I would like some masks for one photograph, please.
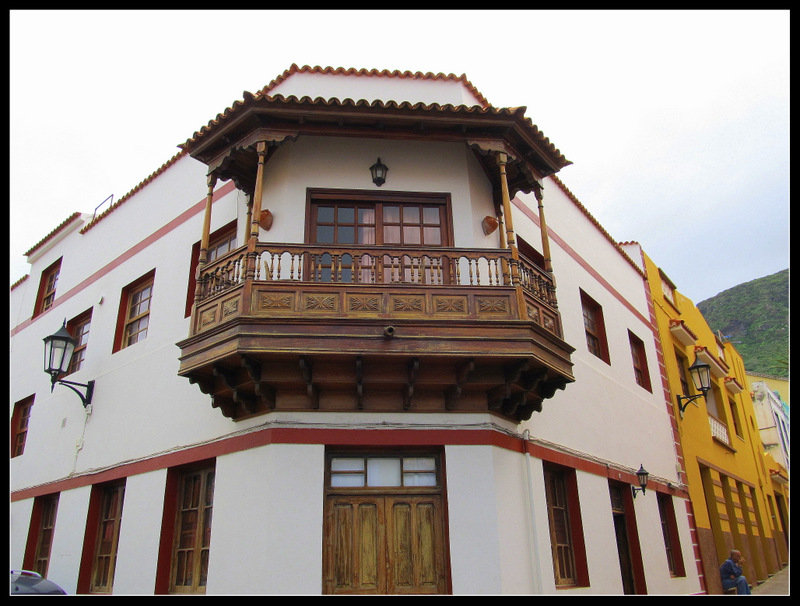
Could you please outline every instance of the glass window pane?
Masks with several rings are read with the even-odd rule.
[[[439,245],[442,243],[441,238],[441,233],[439,227],[426,227],[423,229],[424,235],[424,244],[433,245]]]
[[[383,218],[384,222],[400,223],[400,207],[396,206],[383,206]]]
[[[375,209],[367,208],[358,208],[358,222],[361,224],[365,224],[374,225],[375,221]]]
[[[364,474],[331,474],[331,486],[337,488],[364,487]]]
[[[359,235],[358,238],[358,244],[375,244],[375,227],[359,227],[358,230]]]
[[[403,486],[436,486],[436,474],[431,472],[419,473],[415,472],[413,473],[405,473],[403,476]]]
[[[431,457],[416,457],[412,458],[403,458],[403,467],[404,471],[435,471],[435,458]]]
[[[440,222],[440,209],[437,207],[424,207],[423,210],[423,222],[428,225],[437,224],[437,226]]]
[[[367,486],[401,486],[401,462],[399,458],[376,458],[368,460],[367,481]]]
[[[400,226],[384,226],[384,244],[396,244],[400,243]]]
[[[403,244],[421,244],[420,232],[419,228],[416,226],[409,227],[403,227]]]
[[[355,209],[352,207],[338,207],[337,219],[339,223],[353,223],[355,219]]]
[[[337,243],[342,244],[351,244],[355,242],[355,228],[352,226],[338,226],[338,235]]]
[[[317,243],[334,243],[334,230],[333,226],[317,226],[317,237],[316,239]]]
[[[320,222],[332,223],[334,220],[334,207],[320,206],[317,212],[317,221]]]
[[[419,223],[420,219],[419,208],[415,206],[403,206],[403,223]]]
[[[364,458],[333,458],[331,461],[331,471],[364,471]]]

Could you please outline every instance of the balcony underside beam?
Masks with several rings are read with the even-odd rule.
[[[239,419],[276,410],[293,411],[327,411],[490,412],[516,422],[527,420],[534,411],[541,411],[542,403],[572,379],[529,359],[483,358],[479,359],[447,356],[386,356],[378,354],[340,355],[266,355],[234,353],[208,366],[181,373],[211,397],[212,405],[228,418]]]

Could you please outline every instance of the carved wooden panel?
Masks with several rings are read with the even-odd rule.
[[[352,293],[345,293],[347,304],[345,309],[349,312],[365,312],[378,313],[382,312],[384,307],[383,302],[383,297],[381,293],[356,294]]]
[[[200,308],[196,314],[196,332],[205,330],[221,322],[223,322],[237,316],[241,313],[241,297],[238,292],[235,296],[222,299],[213,300]]]
[[[481,296],[477,298],[477,310],[479,315],[483,316],[488,315],[509,317],[512,311],[510,298],[506,296]]]
[[[329,496],[326,506],[324,541],[324,592],[330,594],[432,594],[447,592],[442,503],[440,495],[352,496]]]
[[[433,295],[433,305],[435,313],[452,314],[467,314],[469,311],[469,306],[467,296],[459,296]]]

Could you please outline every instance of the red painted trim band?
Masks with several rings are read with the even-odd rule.
[[[123,464],[110,469],[54,482],[13,492],[9,495],[12,502],[114,480],[149,472],[178,466],[272,444],[319,444],[329,446],[391,446],[398,447],[421,446],[489,445],[520,453],[527,452],[539,459],[563,465],[600,476],[636,483],[636,474],[619,472],[600,463],[583,459],[575,455],[569,455],[492,430],[439,430],[407,429],[367,430],[337,429],[272,428],[233,437],[132,463]],[[688,499],[688,494],[673,487],[652,483],[652,489]]]

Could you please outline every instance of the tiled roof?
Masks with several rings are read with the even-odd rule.
[[[99,215],[96,216],[81,229],[79,233],[83,234],[96,225],[100,221],[139,191],[151,182],[179,159],[187,153],[181,150],[171,158],[138,184],[134,188],[124,195]]]
[[[26,280],[28,279],[29,275],[30,274],[26,274],[11,285],[10,290],[13,290],[21,284]]]
[[[75,212],[66,219],[30,249],[24,253],[24,256],[28,256],[54,237],[71,223],[76,220],[81,216],[81,212]]]
[[[452,80],[462,82],[470,92],[479,99],[483,107],[490,107],[489,103],[467,78],[465,73],[458,77],[452,73],[446,75],[442,73],[434,74],[430,72],[426,73],[394,70],[388,70],[324,67],[316,66],[312,67],[308,66],[298,67],[295,63],[256,94],[260,96],[267,96],[271,90],[295,73],[313,73],[381,77],[438,80]]]
[[[242,99],[236,101],[204,126],[179,147],[189,152],[210,133],[231,123],[246,109],[252,106],[281,108],[286,107],[313,110],[324,108],[348,109],[366,112],[371,110],[396,112],[402,114],[409,111],[431,113],[437,116],[453,115],[466,116],[504,116],[518,121],[521,129],[546,151],[560,169],[572,163],[563,155],[525,114],[527,107],[499,108],[492,107],[464,76],[410,72],[344,69],[340,68],[298,67],[294,64],[292,67],[255,94],[245,91]],[[451,79],[462,81],[484,104],[480,106],[473,106],[417,102],[375,101],[344,99],[330,99],[276,95],[268,95],[269,91],[286,78],[297,72],[338,73],[382,77],[397,77],[439,79]]]

